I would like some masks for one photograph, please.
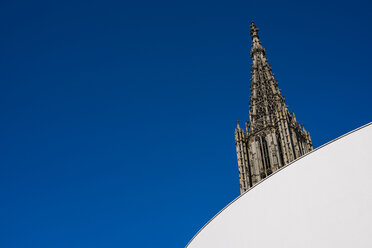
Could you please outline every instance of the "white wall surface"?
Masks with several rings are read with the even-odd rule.
[[[190,248],[274,248],[303,248],[308,247],[341,248],[372,247],[372,127],[371,123],[342,137],[306,155],[274,174],[234,201],[212,219],[193,239],[186,247]]]

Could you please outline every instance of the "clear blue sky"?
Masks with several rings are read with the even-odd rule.
[[[0,163],[0,247],[74,248],[89,247],[183,247],[206,222],[239,194],[238,173],[233,134],[237,119],[243,121],[248,118],[250,50],[249,24],[253,19],[260,29],[260,36],[287,103],[311,134],[315,148],[372,120],[371,82],[372,31],[371,3],[367,1],[167,1],[1,1],[0,6],[0,108],[1,112],[0,133],[1,158]]]

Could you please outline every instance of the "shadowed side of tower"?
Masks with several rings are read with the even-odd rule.
[[[243,193],[270,174],[313,149],[310,134],[297,121],[293,112],[289,113],[288,108],[285,103],[285,98],[281,94],[280,90],[269,65],[266,58],[266,52],[259,39],[258,32],[259,30],[253,22],[250,24],[250,34],[252,38],[252,45],[250,54],[252,59],[251,78],[252,83],[250,87],[251,93],[249,104],[249,118],[250,122],[246,122],[245,131],[241,128],[238,121],[235,131],[235,139],[239,169],[240,191]]]

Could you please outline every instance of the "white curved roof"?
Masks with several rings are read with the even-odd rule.
[[[370,123],[339,138],[317,149],[292,163],[260,183],[227,206],[199,231],[186,247],[190,248],[263,248],[274,247],[278,248],[331,247],[343,248],[350,247],[372,247],[372,127]]]

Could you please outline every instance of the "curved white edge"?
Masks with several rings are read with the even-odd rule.
[[[281,168],[277,171],[262,180],[247,191],[244,193],[240,195],[232,201],[221,210],[204,225],[193,237],[188,243],[185,247],[186,248],[190,245],[195,238],[208,226],[211,222],[225,210],[235,202],[253,189],[274,175],[280,172],[299,160],[325,147],[334,142],[351,134],[369,126],[372,125],[372,122],[369,123],[364,125],[345,134],[331,141],[327,142],[327,143],[300,157],[289,163],[285,166]]]

